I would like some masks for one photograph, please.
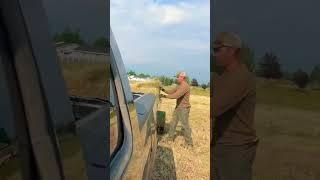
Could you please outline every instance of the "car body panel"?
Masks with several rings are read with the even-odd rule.
[[[111,32],[111,52],[112,56],[111,61],[111,66],[114,72],[115,80],[117,76],[119,81],[118,85],[121,85],[121,88],[117,89],[118,97],[121,93],[125,104],[120,104],[123,118],[128,117],[129,119],[131,130],[131,134],[126,136],[132,140],[131,147],[127,146],[121,149],[117,155],[118,159],[111,160],[111,175],[113,172],[118,170],[112,169],[114,164],[122,164],[122,167],[126,166],[121,177],[123,179],[148,179],[154,163],[154,159],[156,151],[156,141],[155,120],[156,116],[155,109],[157,101],[155,95],[149,94],[141,94],[133,100],[133,94],[130,88],[129,82],[122,58],[115,39]],[[126,157],[127,159],[123,158],[123,163],[115,161],[120,161],[120,157],[123,156],[125,151],[131,155]],[[111,179],[119,177],[121,176],[111,176]],[[126,151],[125,148],[129,148]]]

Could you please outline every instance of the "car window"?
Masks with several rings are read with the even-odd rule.
[[[104,108],[109,95],[109,80],[108,76],[109,62],[109,41],[106,27],[107,9],[105,1],[95,0],[86,1],[70,0],[43,0],[44,6],[48,20],[50,35],[51,33],[52,44],[56,52],[56,56],[64,82],[73,112],[74,118],[70,123],[62,123],[56,125],[56,129],[66,180],[76,179],[78,180],[87,179],[90,174],[88,167],[92,167],[92,163],[96,164],[98,160],[93,158],[92,151],[89,146],[94,147],[89,144],[98,141],[97,132],[101,132],[104,127],[97,125],[98,118],[93,119],[88,123],[78,123],[81,121],[90,117],[101,109]],[[98,128],[102,129],[92,129],[92,127]]]
[[[96,0],[89,1],[67,0],[43,0],[45,9],[48,17],[49,25],[53,46],[55,47],[57,56],[69,95],[72,96],[94,98],[106,98],[108,94],[107,83],[106,58],[108,55],[109,41],[107,35],[106,22],[107,14],[104,12],[106,7],[104,1]]]
[[[15,128],[15,114],[14,106],[12,102],[10,90],[11,91],[13,90],[8,87],[9,82],[7,78],[8,78],[8,74],[5,73],[6,71],[4,64],[8,57],[6,57],[7,52],[4,52],[5,50],[1,44],[0,53],[0,112],[0,118],[1,116],[0,123],[0,180],[18,180],[22,179],[21,168],[21,156],[19,152],[17,138],[17,132]]]
[[[111,50],[112,48],[111,56],[113,56],[113,60],[114,59],[118,69],[119,76],[121,80],[122,86],[124,93],[126,102],[128,103],[133,102],[133,95],[132,95],[130,86],[128,85],[129,83],[128,77],[125,68],[120,51],[117,44],[116,40],[112,32],[112,30],[110,34]]]
[[[4,87],[4,81],[1,80],[0,95],[1,100],[0,103],[1,115],[0,113],[1,118],[0,129],[0,180],[7,180],[15,179],[19,180],[21,179],[21,157],[19,154],[17,143],[17,136],[15,128],[14,120],[14,116],[11,102],[9,101],[8,94],[4,91],[7,91],[6,87]],[[2,74],[1,77],[2,79]]]
[[[110,78],[110,103],[112,104],[110,108],[110,154],[111,160],[114,155],[115,155],[117,150],[120,146],[122,141],[123,134],[121,122],[122,122],[120,109],[117,95],[115,86],[114,79],[112,78]]]

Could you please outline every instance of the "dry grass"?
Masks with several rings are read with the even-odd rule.
[[[155,167],[153,175],[153,179],[209,179],[210,175],[210,139],[209,104],[210,102],[209,97],[196,95],[191,95],[191,102],[192,108],[191,108],[189,120],[192,131],[192,135],[194,146],[192,149],[186,149],[181,146],[185,141],[181,132],[181,127],[177,128],[177,136],[174,143],[168,143],[163,140],[160,140],[158,146],[158,153]],[[167,115],[166,119],[166,123],[170,122],[172,118],[172,114],[174,110],[175,100],[167,99],[163,99],[160,105],[160,110],[165,111]]]
[[[257,132],[260,138],[260,142],[258,147],[256,159],[254,166],[254,180],[302,180],[316,180],[320,179],[320,165],[319,167],[320,158],[319,154],[320,150],[320,128],[320,113],[308,110],[298,109],[290,107],[280,107],[268,105],[258,104],[256,112],[256,126]]]
[[[192,106],[189,119],[194,145],[193,149],[186,149],[180,145],[184,144],[184,139],[181,130],[181,126],[178,125],[177,130],[177,136],[174,143],[167,143],[160,135],[157,152],[157,156],[153,173],[153,180],[172,179],[209,179],[210,175],[210,149],[209,145],[210,139],[210,129],[209,114],[210,116],[209,105],[210,101],[209,96],[209,90],[204,90],[200,88],[192,88],[190,100]],[[132,91],[137,92],[152,93],[157,94],[159,93],[158,86],[158,82],[149,83],[130,82]],[[159,105],[159,110],[166,112],[166,125],[171,121],[175,105],[175,100],[169,99],[162,99],[162,101]]]
[[[150,93],[158,95],[159,94],[159,90],[160,82],[158,81],[142,82],[134,81],[130,81],[130,87],[132,92],[137,92]]]
[[[257,102],[262,104],[266,104],[279,107],[279,108],[284,107],[292,107],[297,109],[306,110],[319,111],[320,107],[320,102],[319,104],[320,96],[320,91],[307,89],[305,90],[299,90],[292,82],[283,80],[273,80],[257,79]]]
[[[271,80],[257,79],[257,97],[258,103],[256,107],[256,115],[255,119],[257,132],[260,139],[254,169],[254,180],[307,180],[316,180],[320,179],[320,165],[319,167],[320,158],[319,154],[320,150],[320,115],[319,111],[320,105],[320,95],[319,91],[309,90],[303,91],[299,91],[292,82],[280,80]]]
[[[76,63],[65,63],[61,65],[62,71],[67,89],[69,95],[72,95],[86,97],[93,97],[106,98],[109,92],[108,83],[108,73],[107,68],[105,64],[96,64]]]
[[[191,87],[191,94],[194,95],[205,96],[209,97],[210,95],[210,88],[202,89],[204,88],[198,87]]]

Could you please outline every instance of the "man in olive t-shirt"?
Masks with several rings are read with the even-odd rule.
[[[254,117],[256,98],[255,75],[248,71],[247,66],[240,62],[240,52],[242,43],[240,39],[236,34],[228,32],[223,32],[218,34],[212,45],[214,52],[213,56],[219,66],[223,67],[223,71],[221,75],[215,73],[211,73],[212,84],[211,99],[212,116],[211,120],[213,124],[211,142],[211,147],[213,151],[212,157],[214,161],[212,165],[214,167],[213,176],[213,180],[248,180],[252,179],[252,167],[256,152],[258,140],[254,126]]]
[[[176,99],[176,106],[173,115],[173,119],[170,124],[170,127],[167,140],[173,141],[176,129],[176,127],[179,121],[180,121],[184,129],[184,133],[185,141],[184,147],[188,148],[192,148],[193,147],[193,143],[191,135],[191,129],[189,123],[189,115],[191,106],[189,101],[190,97],[190,87],[188,83],[186,81],[186,73],[184,72],[178,72],[176,76],[176,81],[178,85],[175,89],[167,90],[163,88],[160,89],[166,93],[168,94],[166,95],[160,94],[161,98],[162,97],[173,99]]]

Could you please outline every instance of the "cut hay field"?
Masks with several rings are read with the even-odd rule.
[[[177,136],[174,143],[166,143],[161,135],[159,138],[156,162],[153,174],[153,179],[156,180],[169,179],[167,180],[176,179],[193,179],[202,180],[209,179],[210,175],[210,149],[209,145],[210,139],[210,123],[209,119],[210,111],[209,107],[210,103],[209,94],[209,89],[204,90],[201,88],[192,87],[190,100],[191,104],[191,108],[189,120],[192,131],[192,135],[194,146],[192,149],[186,149],[180,145],[184,144],[184,139],[182,134],[180,124],[177,128]],[[175,100],[171,99],[163,99],[158,109],[166,112],[166,131],[168,128],[168,124],[171,120],[175,105]],[[158,85],[156,84],[131,82],[132,91],[137,92],[159,93],[158,89],[153,85]],[[165,87],[169,89],[173,87]]]
[[[309,110],[298,109],[291,107],[281,107],[262,104],[258,104],[256,111],[256,125],[257,133],[260,139],[257,152],[256,160],[254,166],[254,180],[320,180],[320,168],[319,164],[320,160],[320,113]]]
[[[298,90],[292,82],[281,80],[269,80],[257,79],[257,102],[255,118],[257,133],[260,139],[256,159],[254,166],[254,180],[320,180],[320,168],[319,164],[320,158],[320,91],[312,90],[308,89],[304,91]]]
[[[106,69],[106,64],[99,64],[77,63],[61,63],[60,65],[62,73],[65,83],[69,95],[86,97],[103,98],[103,99],[107,97],[109,93],[108,82],[109,78],[108,77],[109,73]]]
[[[304,91],[298,90],[295,85],[288,81],[267,80],[257,79],[257,101],[255,117],[255,126],[260,140],[254,165],[253,180],[319,180],[320,178],[320,114],[320,91],[312,90],[308,89]],[[190,122],[195,146],[194,149],[188,150],[180,146],[184,141],[179,127],[177,128],[179,134],[174,143],[168,144],[160,138],[158,148],[157,163],[153,175],[153,179],[209,179],[210,167],[209,156],[209,140],[210,136],[209,111],[209,89],[193,88],[191,98],[192,108],[190,114]],[[171,116],[175,105],[175,100],[163,99],[160,109],[167,112],[167,124],[171,120]],[[141,85],[142,92],[148,89],[147,85]],[[135,91],[139,91],[138,87]]]

